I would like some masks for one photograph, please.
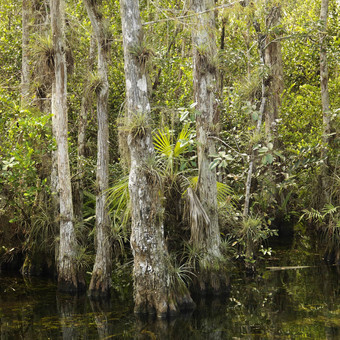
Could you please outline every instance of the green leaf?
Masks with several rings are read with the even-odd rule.
[[[261,147],[258,151],[260,153],[264,153],[268,152],[268,148],[264,146],[265,147]]]
[[[252,115],[252,119],[255,121],[257,121],[259,117],[259,114],[257,112],[253,112]]]
[[[214,161],[210,163],[209,168],[212,170],[217,167],[218,163],[219,165],[219,161],[220,160],[216,159]]]
[[[272,164],[272,163],[274,159],[272,155],[273,154],[268,154],[264,156],[262,160],[262,163],[265,164]]]

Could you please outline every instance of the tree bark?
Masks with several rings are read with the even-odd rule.
[[[247,176],[245,192],[245,199],[243,213],[243,217],[247,218],[249,214],[250,201],[251,191],[251,185],[255,162],[256,151],[253,150],[253,145],[251,145],[249,165]],[[267,77],[263,77],[261,87],[261,102],[260,106],[259,115],[255,132],[257,134],[259,134],[261,130],[263,117],[265,113],[268,100],[268,81]],[[261,29],[259,23],[255,21],[253,24],[258,37],[258,49],[260,57],[260,62],[263,69],[265,68],[266,42],[266,35],[262,34]]]
[[[271,142],[277,148],[277,135],[276,120],[278,119],[281,106],[281,98],[284,86],[283,81],[283,69],[281,49],[281,43],[277,40],[278,34],[274,32],[275,28],[280,24],[281,14],[281,6],[279,5],[268,7],[268,13],[266,17],[266,29],[270,34],[262,34],[259,22],[254,22],[254,27],[258,37],[258,47],[261,63],[263,70],[268,69],[268,74],[262,80],[262,87],[260,111],[255,132],[259,134],[261,129],[262,119],[265,119],[265,133],[267,143]],[[255,163],[256,151],[250,150],[250,159],[246,184],[246,189],[243,215],[246,219],[249,214],[249,210],[251,191],[251,186],[253,170]]]
[[[54,53],[54,61],[55,77],[54,81],[55,91],[55,98],[52,98],[52,109],[56,111],[51,113],[55,116],[57,125],[56,128],[58,163],[58,172],[60,203],[60,239],[58,259],[58,289],[62,291],[74,293],[85,288],[85,283],[82,277],[78,273],[76,262],[76,241],[73,222],[73,209],[68,148],[68,142],[67,91],[67,78],[65,48],[65,36],[64,27],[65,23],[64,4],[64,0],[51,0],[51,20],[53,41]]]
[[[53,148],[51,154],[51,177],[50,175],[51,181],[51,211],[53,218],[53,222],[54,230],[58,231],[60,227],[59,214],[60,207],[59,206],[60,202],[59,195],[59,190],[58,167],[58,150]],[[56,85],[54,81],[52,83],[51,101],[52,123],[52,135],[53,139],[57,142],[57,128],[58,126],[56,112],[57,112],[56,103]],[[55,247],[55,263],[58,263],[59,251],[59,242],[56,242]]]
[[[97,113],[98,129],[97,146],[96,203],[96,257],[90,284],[90,295],[109,295],[111,284],[112,259],[111,256],[110,231],[110,221],[108,209],[106,202],[107,198],[107,191],[109,187],[109,140],[108,117],[108,95],[109,91],[108,74],[108,60],[109,44],[106,38],[102,18],[94,1],[84,0],[88,15],[91,21],[92,27],[97,41],[98,57],[98,65],[99,87],[97,95]]]
[[[74,186],[73,195],[74,209],[74,213],[77,223],[83,223],[83,211],[84,189],[85,165],[85,161],[86,153],[85,155],[86,143],[86,135],[88,115],[92,108],[93,98],[92,93],[87,92],[88,83],[86,79],[83,92],[78,126],[77,155],[77,178]],[[93,46],[95,43],[94,39],[91,37],[90,43],[90,47],[89,56],[87,64],[88,72],[92,72],[91,71],[93,67],[95,47]]]
[[[199,173],[199,177],[197,187],[198,197],[208,217],[209,223],[206,218],[198,223],[192,223],[191,230],[191,239],[197,249],[202,252],[203,256],[200,266],[201,267],[197,277],[200,291],[208,291],[217,292],[226,288],[227,284],[223,270],[215,271],[214,268],[221,259],[220,245],[221,241],[218,219],[216,169],[210,170],[210,155],[215,153],[215,144],[213,139],[208,137],[217,133],[219,120],[218,109],[218,101],[215,95],[218,91],[217,86],[217,67],[216,63],[217,51],[215,32],[215,16],[213,11],[208,11],[214,7],[214,0],[193,0],[192,6],[193,10],[197,13],[195,25],[192,32],[193,48],[193,72],[194,100],[197,104],[196,108],[198,112],[196,117],[197,149]]]
[[[145,72],[145,59],[148,55],[143,47],[143,37],[138,0],[121,0],[121,10],[124,52],[124,67],[126,80],[127,116],[128,142],[131,158],[131,165],[129,179],[129,189],[132,220],[131,245],[134,258],[133,274],[134,278],[135,313],[156,313],[160,317],[177,312],[181,305],[192,306],[192,301],[187,290],[180,296],[175,296],[170,285],[168,254],[164,238],[163,213],[159,195],[160,187],[159,179],[150,166],[154,155],[150,125],[150,106],[147,91],[147,80]]]
[[[266,17],[266,28],[269,33],[266,37],[266,41],[264,61],[269,71],[269,75],[267,82],[268,99],[265,111],[265,129],[267,142],[272,142],[275,146],[277,139],[277,135],[276,120],[278,119],[281,105],[281,98],[283,90],[283,70],[281,49],[281,45],[280,41],[276,40],[279,34],[275,33],[275,29],[280,25],[281,13],[281,8],[280,4],[275,6],[271,6],[268,10],[268,13]]]
[[[29,31],[30,9],[30,0],[23,0],[22,5],[22,63],[21,86],[21,107],[26,109],[29,104],[30,76],[29,59],[28,55],[29,49],[29,35],[30,37]]]
[[[328,185],[329,168],[328,166],[327,151],[329,143],[329,138],[331,130],[330,123],[330,103],[328,87],[329,75],[328,69],[327,54],[327,28],[328,12],[329,0],[321,0],[320,21],[321,25],[320,40],[320,72],[321,94],[322,107],[323,123],[323,146],[321,156],[324,161],[321,171],[322,181],[322,188],[324,199],[324,203],[327,203],[328,200],[329,202]]]

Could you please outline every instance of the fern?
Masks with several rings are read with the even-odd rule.
[[[339,207],[339,206],[336,207],[330,203],[327,203],[322,210],[322,215],[323,219],[328,215],[334,215],[337,211]]]

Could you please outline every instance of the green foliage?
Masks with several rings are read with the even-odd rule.
[[[282,112],[281,116],[282,122],[279,128],[279,132],[283,136],[282,141],[286,145],[288,150],[298,154],[300,148],[311,146],[312,148],[317,146],[321,142],[322,126],[322,116],[320,112],[321,105],[320,92],[319,88],[308,84],[304,84],[298,88],[294,88],[294,84],[284,95],[284,99],[282,103]]]
[[[323,128],[320,93],[319,22],[320,0],[266,2],[261,0],[244,7],[239,4],[216,10],[216,35],[221,48],[211,66],[218,69],[221,95],[217,102],[221,131],[215,138],[217,150],[211,157],[210,168],[216,170],[221,229],[224,234],[227,253],[246,257],[250,262],[261,253],[269,253],[263,247],[265,241],[273,232],[269,227],[269,222],[291,221],[301,215],[320,230],[333,251],[339,248],[338,225],[340,200],[339,185],[340,78],[339,73],[339,6],[335,0],[330,1],[327,37],[327,58],[329,63],[331,111],[331,133],[329,146],[322,145]],[[161,0],[156,3],[148,1],[141,1],[142,17],[145,41],[142,45],[132,48],[134,55],[146,68],[153,126],[147,115],[137,114],[127,123],[123,122],[123,138],[129,133],[138,139],[156,126],[153,134],[156,157],[145,165],[155,178],[161,179],[166,219],[166,237],[172,245],[178,244],[177,250],[183,247],[182,241],[189,239],[183,196],[187,188],[195,189],[197,181],[197,161],[195,141],[195,103],[193,103],[192,40],[193,19],[184,3]],[[50,153],[55,148],[51,135],[49,114],[43,114],[35,109],[19,110],[21,62],[21,13],[16,3],[10,1],[0,5],[0,59],[2,63],[0,79],[0,127],[3,137],[0,141],[0,181],[1,213],[9,216],[17,233],[22,233],[27,240],[23,246],[27,252],[40,251],[52,254],[57,232],[53,226],[49,212],[49,191]],[[90,96],[100,88],[95,59],[89,60],[91,25],[81,0],[66,3],[68,54],[71,50],[75,71],[68,76],[68,99],[71,172],[75,173],[76,165],[77,130],[83,95]],[[266,142],[263,127],[258,132],[256,127],[259,122],[262,79],[268,79],[270,70],[262,65],[258,50],[258,36],[253,26],[254,21],[259,23],[262,33],[271,38],[279,37],[282,49],[285,89],[281,99],[281,112],[276,124],[278,134],[275,142]],[[110,46],[109,82],[110,86],[109,100],[110,156],[111,164],[117,164],[121,156],[118,151],[117,119],[124,105],[124,70],[119,1],[101,2],[101,15],[107,19],[106,40]],[[82,250],[78,265],[85,266],[93,260],[86,255],[93,252],[95,201],[95,184],[97,120],[94,108],[89,104],[84,179],[84,225],[77,227]],[[53,62],[52,40],[45,23],[45,13],[36,5],[30,24],[31,91],[43,88],[42,99],[49,107]],[[113,165],[109,170],[113,186],[108,193],[113,224],[112,230],[118,254],[121,253],[127,242],[130,217],[128,177],[121,178],[121,173]],[[251,192],[251,212],[256,218],[240,221],[249,161],[254,153],[254,168]],[[268,31],[266,26],[267,5],[279,4],[283,7],[282,23]],[[326,164],[330,167],[327,176],[330,205],[326,207],[320,198],[322,168]],[[198,249],[188,252],[189,265],[195,263]],[[203,47],[198,51],[203,61],[211,54]],[[183,262],[177,255],[176,273],[180,273]],[[221,28],[224,24],[225,36],[222,42]],[[328,151],[321,159],[321,154],[326,146]],[[31,92],[32,104],[37,98]]]
[[[167,258],[167,268],[168,276],[170,291],[173,291],[174,296],[179,295],[189,286],[192,280],[195,275],[192,268],[187,262],[182,263],[184,264],[179,264],[175,255]]]
[[[308,221],[311,225],[312,223],[321,231],[322,239],[325,245],[325,258],[329,261],[333,263],[339,263],[340,259],[340,206],[335,206],[331,203],[327,203],[320,211],[316,209],[312,208],[310,210],[304,209],[299,221]]]
[[[188,242],[184,242],[184,245],[182,257],[182,261],[184,261],[189,268],[193,268],[193,271],[197,273],[199,271],[200,267],[200,263],[202,263],[203,259],[203,253],[201,248],[197,248],[197,247],[194,243]]]
[[[133,46],[130,48],[130,52],[131,54],[139,63],[141,65],[144,67],[150,58],[153,54],[153,53],[150,47],[147,46],[144,41],[142,43],[135,46]]]
[[[6,101],[6,98],[0,98],[1,104],[6,106],[1,111],[6,111],[7,120],[2,122],[3,130],[7,138],[2,141],[0,145],[1,162],[0,177],[0,182],[6,197],[13,209],[11,213],[15,215],[14,219],[28,222],[34,211],[34,207],[38,205],[39,195],[44,191],[48,191],[49,163],[50,165],[49,154],[53,147],[51,132],[49,127],[50,115],[43,115],[39,112],[34,110],[20,110],[16,104]]]
[[[0,30],[2,33],[0,39],[0,59],[2,63],[1,69],[0,86],[7,91],[9,95],[15,94],[17,87],[20,83],[21,55],[21,30],[17,28],[21,27],[21,16],[18,10],[18,2],[7,2],[0,5]]]
[[[129,191],[128,186],[129,180],[129,176],[124,176],[117,181],[108,191],[107,203],[109,206],[110,212],[112,216],[113,225],[115,230],[126,230],[127,227],[130,221],[131,213],[129,202]]]
[[[131,118],[127,119],[125,128],[124,129],[135,138],[141,138],[145,136],[147,132],[151,130],[151,126],[150,122],[149,113],[147,112],[135,112]]]
[[[246,267],[254,270],[257,257],[262,253],[264,255],[271,255],[271,248],[264,248],[264,242],[270,237],[278,235],[277,230],[269,228],[266,222],[262,218],[256,217],[248,217],[248,218],[241,220],[240,223],[236,224],[231,233],[233,235],[234,241],[232,244],[233,247],[236,246],[238,250],[238,255],[236,255],[236,258],[240,257],[245,261]]]
[[[175,180],[175,176],[177,176],[187,170],[189,166],[195,165],[194,161],[195,157],[190,157],[188,165],[188,161],[185,156],[189,152],[193,152],[194,134],[188,123],[184,125],[175,142],[174,141],[174,133],[167,127],[162,129],[158,129],[154,136],[154,146],[156,151],[159,156],[160,166],[164,172],[164,176],[167,176],[173,180]]]
[[[53,46],[52,37],[49,33],[45,33],[45,35],[38,35],[34,36],[34,40],[32,41],[30,49],[30,53],[34,62],[35,72],[40,76],[38,82],[42,83],[46,82],[48,77],[53,77],[54,73],[54,51]]]

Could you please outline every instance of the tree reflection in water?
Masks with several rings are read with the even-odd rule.
[[[56,294],[56,288],[53,282],[41,279],[24,280],[20,277],[0,276],[0,299],[1,339],[107,339],[113,337],[119,339],[215,339],[292,339],[306,338],[313,339],[340,339],[340,313],[339,266],[327,266],[318,260],[305,262],[291,252],[286,257],[280,256],[285,269],[293,265],[310,263],[311,267],[298,269],[268,270],[264,269],[253,279],[236,273],[232,280],[232,287],[229,296],[196,298],[197,307],[194,312],[169,319],[161,320],[154,317],[136,317],[133,313],[133,297],[125,298],[114,297],[104,300],[91,300],[85,295],[80,297]]]

